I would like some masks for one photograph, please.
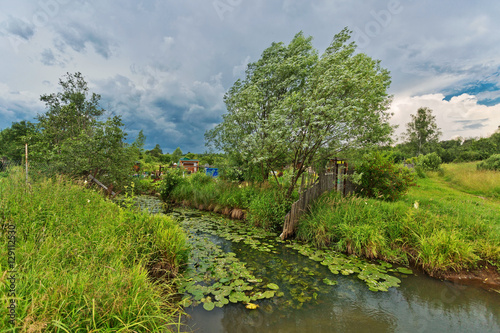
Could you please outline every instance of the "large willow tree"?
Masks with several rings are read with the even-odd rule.
[[[265,178],[268,172],[288,165],[292,166],[293,174],[292,184],[286,190],[289,197],[302,173],[317,161],[332,157],[349,148],[360,148],[389,141],[393,130],[387,121],[390,115],[386,112],[390,102],[387,90],[390,84],[390,73],[380,67],[380,61],[375,60],[362,53],[356,53],[356,44],[350,41],[351,33],[347,28],[338,33],[320,58],[312,45],[312,37],[306,37],[301,33],[297,34],[289,45],[274,43],[263,52],[261,59],[248,65],[245,79],[236,81],[224,97],[228,112],[222,116],[224,121],[206,133],[208,144],[229,154],[238,155],[249,163],[259,166]]]

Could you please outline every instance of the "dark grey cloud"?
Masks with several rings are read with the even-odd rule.
[[[16,36],[25,40],[29,40],[35,33],[35,28],[34,24],[21,19],[14,17],[10,16],[7,20],[1,24],[4,31],[9,34]]]
[[[59,35],[59,39],[54,42],[59,50],[63,51],[67,45],[77,52],[83,53],[87,50],[87,46],[91,45],[96,52],[106,59],[108,59],[112,54],[112,47],[113,41],[108,37],[94,27],[75,22],[68,25],[60,26],[57,29],[57,34]]]
[[[464,130],[477,130],[485,127],[490,120],[489,118],[483,118],[485,119],[468,120],[454,121],[456,122],[454,123],[461,124],[461,128]]]
[[[217,124],[225,110],[223,95],[237,79],[243,77],[247,63],[258,61],[264,49],[274,42],[288,43],[298,31],[313,37],[313,44],[320,54],[328,47],[334,35],[346,26],[354,31],[354,38],[359,44],[358,50],[380,60],[383,67],[391,71],[393,82],[390,93],[398,97],[410,97],[439,93],[446,95],[433,106],[438,114],[438,105],[448,105],[449,99],[464,93],[476,96],[480,103],[490,106],[500,103],[500,91],[487,87],[500,87],[498,76],[500,56],[500,1],[487,0],[473,3],[469,1],[392,0],[382,1],[319,0],[311,2],[300,0],[191,0],[135,1],[129,0],[10,2],[4,14],[0,13],[3,64],[0,68],[0,126],[6,126],[4,121],[24,112],[14,104],[23,100],[33,101],[21,106],[33,110],[38,107],[36,101],[41,94],[56,92],[58,79],[67,72],[80,71],[85,75],[93,91],[102,95],[102,106],[111,114],[121,115],[132,140],[142,128],[151,149],[157,142],[166,151],[172,151],[179,145],[183,151],[204,151],[204,132]],[[453,134],[460,135],[458,128],[468,128],[467,135],[472,135],[474,126],[480,134],[482,121],[461,124],[443,120],[443,124],[455,125]],[[471,103],[462,102],[459,120],[469,120]],[[494,119],[492,108],[485,108],[489,119]],[[407,122],[406,115],[400,115],[402,127]],[[12,95],[10,91],[19,91],[20,95]],[[488,117],[482,114],[473,119]],[[410,108],[401,108],[406,114]]]

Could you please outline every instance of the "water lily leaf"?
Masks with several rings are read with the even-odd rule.
[[[270,298],[274,297],[275,293],[275,291],[265,291],[262,295],[263,298]]]
[[[337,281],[333,281],[327,278],[326,278],[322,280],[324,281],[323,282],[328,285],[332,286],[333,285],[337,285],[338,282]]]
[[[406,274],[413,274],[413,271],[412,270],[405,267],[398,267],[397,270],[399,273]]]
[[[213,302],[207,302],[203,304],[203,308],[208,311],[210,311],[214,309],[215,305]]]
[[[278,290],[279,288],[279,286],[273,283],[269,283],[268,285],[267,283],[267,288],[275,290]]]

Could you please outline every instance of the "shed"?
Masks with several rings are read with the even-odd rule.
[[[199,168],[199,160],[193,160],[186,158],[181,158],[178,163],[178,167],[184,168],[185,169],[189,171],[194,173],[198,172]]]

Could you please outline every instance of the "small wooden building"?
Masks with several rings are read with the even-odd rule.
[[[178,163],[178,167],[183,168],[193,173],[199,172],[198,171],[200,166],[199,165],[199,160],[193,160],[186,158],[181,158]]]

